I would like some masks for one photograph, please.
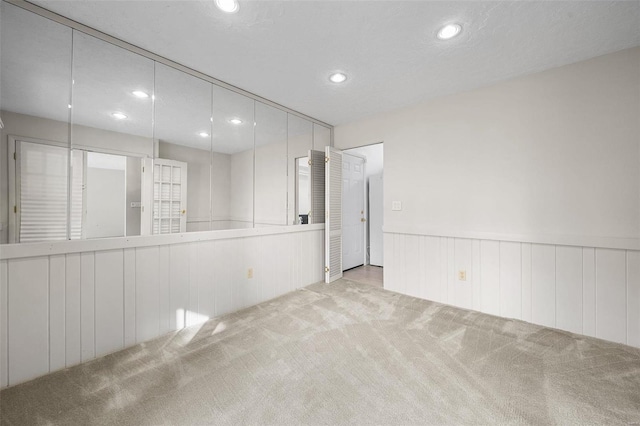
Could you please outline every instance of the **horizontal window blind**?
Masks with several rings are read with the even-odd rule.
[[[19,181],[19,212],[20,216],[19,237],[19,242],[28,242],[62,240],[67,239],[67,213],[68,205],[67,201],[68,177],[68,149],[59,146],[17,141],[17,161]]]

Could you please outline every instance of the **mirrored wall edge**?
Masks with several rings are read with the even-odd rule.
[[[71,28],[102,40],[178,70],[207,81],[213,84],[227,89],[255,100],[261,102],[302,118],[331,129],[331,144],[333,147],[333,126],[292,109],[286,107],[270,100],[212,77],[208,75],[192,69],[181,64],[154,53],[80,23],[31,3],[24,0],[1,0]]]

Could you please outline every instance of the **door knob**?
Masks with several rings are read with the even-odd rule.
[[[365,218],[361,218],[361,222],[366,222],[366,219]]]

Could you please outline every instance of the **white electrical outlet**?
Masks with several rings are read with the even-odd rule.
[[[402,202],[400,201],[392,201],[392,211],[401,211],[402,209]]]
[[[248,268],[247,274],[247,278],[249,279],[253,278],[253,268]]]

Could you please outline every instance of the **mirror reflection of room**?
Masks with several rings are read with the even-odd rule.
[[[213,229],[223,230],[249,228],[253,227],[254,189],[254,101],[233,91],[214,85],[213,90],[213,158],[212,169],[214,174],[213,179]]]
[[[154,65],[153,61],[88,35],[75,31],[73,37],[73,85],[71,109],[71,183],[70,222],[72,231],[81,228],[80,238],[97,238],[141,235],[142,193],[141,164],[145,160],[153,157],[153,105]],[[77,236],[77,232],[73,232],[72,239]]]
[[[156,234],[197,231],[206,231],[211,229],[211,155],[211,141],[212,87],[210,83],[161,64],[155,64],[155,113],[153,191],[153,215],[151,233]]]
[[[304,212],[304,207],[299,206],[300,201],[299,186],[296,184],[299,179],[298,172],[298,159],[303,158],[308,156],[309,152],[313,147],[313,123],[300,117],[296,116],[292,114],[288,114],[287,133],[288,131],[288,159],[287,164],[288,184],[288,193],[294,195],[288,198],[288,219],[287,223],[294,225],[300,224],[300,219],[299,215]],[[309,209],[305,212],[308,213]]]
[[[257,100],[141,55],[3,2],[0,27],[1,131],[0,169],[7,170],[9,179],[0,181],[0,243],[13,243],[115,237],[307,224],[322,222],[325,216],[311,217],[311,176],[305,159],[311,150],[321,151],[332,142],[330,129],[265,101]]]

